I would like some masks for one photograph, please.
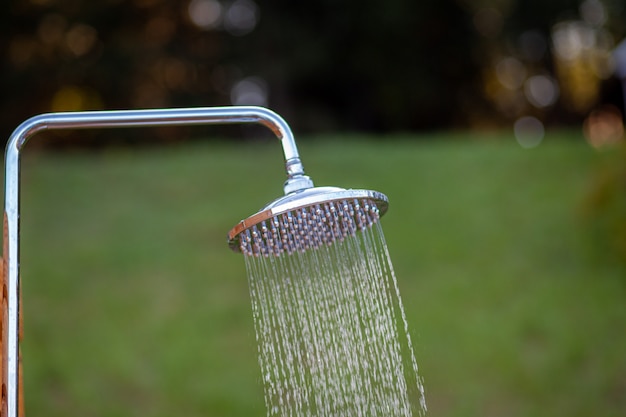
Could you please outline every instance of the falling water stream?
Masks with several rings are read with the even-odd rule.
[[[329,244],[320,245],[312,249],[268,256],[245,254],[254,320],[268,416],[350,416],[423,416],[426,411],[423,386],[420,378],[398,286],[380,224],[375,217],[369,226]]]

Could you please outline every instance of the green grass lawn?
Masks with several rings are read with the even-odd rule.
[[[23,159],[22,240],[21,264],[25,321],[24,357],[26,414],[32,416],[265,416],[249,297],[243,260],[227,248],[225,234],[234,224],[282,194],[283,164],[279,143],[195,143],[179,147],[120,149],[91,153],[47,153],[26,148]],[[590,149],[577,134],[551,133],[537,149],[523,150],[511,136],[479,140],[460,134],[429,137],[331,137],[302,139],[299,144],[306,170],[317,184],[380,190],[388,195],[391,204],[383,225],[406,309],[431,416],[626,416],[626,271],[615,259],[602,253],[582,214],[595,175],[608,158]]]

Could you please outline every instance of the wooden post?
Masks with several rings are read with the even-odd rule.
[[[7,417],[7,394],[8,372],[7,354],[6,350],[7,346],[8,328],[8,284],[7,280],[8,274],[8,263],[4,262],[5,257],[8,255],[7,250],[8,241],[7,230],[7,220],[6,213],[4,218],[3,239],[3,258],[0,258],[1,277],[2,299],[1,303],[2,307],[0,329],[0,374],[2,379],[1,386],[1,400],[0,417]],[[21,349],[19,353],[18,406],[18,417],[24,417],[24,404],[23,381],[22,358]],[[20,294],[19,329],[18,340],[21,341],[23,337],[23,315],[21,305],[21,292]]]

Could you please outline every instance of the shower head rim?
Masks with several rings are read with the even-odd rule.
[[[387,212],[389,203],[386,195],[380,192],[372,190],[356,189],[345,189],[337,187],[315,187],[288,194],[270,203],[256,213],[242,220],[228,232],[228,243],[230,248],[239,253],[239,237],[242,232],[262,222],[284,213],[301,208],[313,206],[317,204],[347,200],[356,200],[368,199],[375,202],[381,217]]]

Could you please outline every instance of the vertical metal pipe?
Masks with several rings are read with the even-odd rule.
[[[8,305],[8,319],[7,340],[3,345],[2,359],[4,367],[2,386],[2,394],[6,393],[6,417],[18,417],[19,388],[19,328],[20,296],[19,258],[20,176],[20,153],[22,148],[29,139],[37,133],[44,130],[105,128],[219,124],[257,123],[268,127],[281,141],[284,154],[288,178],[285,184],[285,192],[289,193],[312,187],[313,183],[304,173],[293,135],[287,123],[277,114],[265,108],[255,107],[232,106],[227,107],[166,109],[78,112],[42,114],[28,119],[18,126],[9,139],[5,154],[5,179],[4,244],[3,255],[5,264]]]

